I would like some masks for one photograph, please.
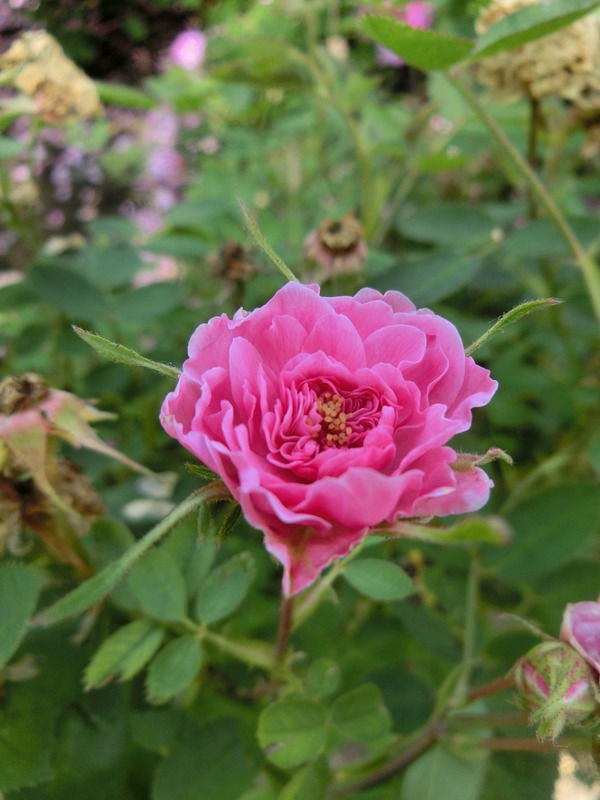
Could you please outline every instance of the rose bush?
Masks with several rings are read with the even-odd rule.
[[[289,283],[261,308],[249,313],[240,309],[231,320],[225,314],[199,326],[189,341],[189,355],[175,391],[166,396],[160,416],[165,430],[222,477],[250,524],[264,531],[267,550],[284,565],[283,592],[293,595],[310,584],[331,561],[345,555],[377,524],[404,518],[421,518],[474,511],[486,503],[492,482],[479,467],[452,469],[457,453],[445,444],[456,434],[470,428],[473,407],[487,404],[498,384],[465,353],[458,331],[451,323],[426,309],[417,309],[403,294],[363,289],[353,297],[320,298],[318,287]]]

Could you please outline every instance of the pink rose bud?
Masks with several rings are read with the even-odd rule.
[[[290,282],[262,307],[250,312],[239,310],[231,320],[224,314],[200,325],[189,340],[188,357],[175,390],[164,399],[160,419],[165,430],[224,480],[250,524],[264,532],[266,549],[284,566],[283,587],[285,594],[295,594],[311,584],[331,562],[344,556],[379,524],[405,518],[440,516],[476,511],[487,502],[492,482],[477,465],[458,472],[452,468],[458,454],[447,444],[456,434],[471,428],[472,409],[487,404],[498,387],[487,371],[467,356],[455,325],[427,309],[418,310],[404,294],[363,289],[354,296],[319,297],[319,287]]]
[[[570,644],[591,666],[596,672],[600,674],[600,602],[586,601],[573,604],[568,604],[564,613],[559,639]]]
[[[585,722],[598,713],[599,694],[592,673],[584,659],[571,647],[559,641],[549,641],[536,646],[517,662],[514,669],[515,684],[518,690],[517,700],[523,709],[529,712],[530,723],[536,726],[538,738],[555,740],[566,726],[574,726]]]
[[[201,32],[197,30],[184,31],[177,35],[171,44],[169,50],[169,57],[174,64],[188,71],[194,71],[203,63],[206,49],[206,36]]]

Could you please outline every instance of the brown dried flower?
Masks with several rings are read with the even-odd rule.
[[[215,273],[221,278],[233,283],[240,282],[245,282],[255,275],[257,271],[255,265],[251,263],[248,257],[248,250],[236,241],[228,241],[221,249],[218,254],[211,256],[210,263]]]
[[[15,71],[11,81],[15,87],[35,100],[38,111],[44,120],[52,122],[68,118],[84,118],[101,116],[103,112],[94,83],[75,63],[71,61],[54,38],[43,30],[25,32],[0,58],[0,70]]]
[[[322,222],[318,229],[311,231],[305,240],[304,249],[304,255],[308,261],[323,268],[325,272],[325,277],[330,277],[336,274],[347,274],[362,270],[367,253],[367,247],[363,237],[363,231],[360,222],[353,216],[352,212],[348,212],[344,217],[337,219],[327,219]]]
[[[586,96],[598,86],[597,70],[599,62],[599,20],[593,13],[578,20],[573,24],[547,36],[509,51],[492,55],[482,61],[478,69],[478,77],[487,87],[492,97],[498,101],[509,102],[524,97],[537,99],[555,95],[575,102],[581,96]],[[526,7],[540,4],[543,0],[492,0],[489,6],[482,9],[476,22],[476,31],[480,36],[501,19]]]

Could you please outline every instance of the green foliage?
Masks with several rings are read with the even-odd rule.
[[[172,556],[165,550],[154,549],[150,551],[134,564],[128,579],[129,586],[143,611],[154,618],[166,622],[180,620],[186,613],[186,586],[184,577]]]
[[[480,754],[469,757],[456,755],[442,745],[437,745],[422,756],[407,769],[402,785],[401,800],[437,800],[442,797],[452,800],[478,800],[485,773],[487,757]]]
[[[28,624],[36,606],[41,584],[41,577],[39,573],[23,564],[15,562],[9,563],[0,566],[0,669],[7,663],[18,647],[26,631]]]
[[[249,553],[240,553],[212,571],[201,584],[195,602],[195,612],[197,619],[206,624],[211,624],[221,620],[230,615],[243,601],[255,576],[254,560]]]
[[[151,702],[158,703],[163,703],[186,688],[196,677],[202,665],[203,652],[201,643],[195,636],[181,636],[166,645],[158,654],[149,667],[146,684],[147,694]]]
[[[446,69],[467,57],[473,49],[474,43],[467,39],[412,27],[391,17],[368,15],[360,19],[359,28],[377,42],[400,56],[410,65],[423,70],[433,70]]]
[[[117,676],[124,680],[128,680],[138,673],[152,657],[163,640],[164,632],[162,628],[148,620],[140,619],[127,624],[111,635],[105,640],[92,659],[86,669],[85,676],[85,687],[89,689],[99,686]]]
[[[414,586],[408,575],[398,566],[389,562],[377,559],[362,558],[351,562],[344,568],[343,574],[346,580],[357,590],[371,599],[379,601],[401,600],[414,591]]]
[[[301,696],[292,694],[268,706],[260,717],[258,732],[259,742],[264,749],[269,760],[278,767],[288,769],[299,766],[316,756],[325,743],[326,733],[326,712],[320,705]]]

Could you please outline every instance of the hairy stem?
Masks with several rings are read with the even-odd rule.
[[[294,598],[283,596],[282,598],[279,625],[276,644],[275,655],[275,659],[276,663],[281,662],[285,653],[287,641],[292,628],[292,618],[293,614]]]

